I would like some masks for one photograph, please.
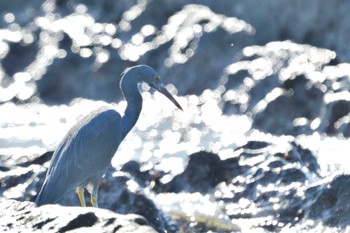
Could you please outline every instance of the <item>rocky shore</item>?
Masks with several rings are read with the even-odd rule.
[[[348,40],[350,17],[346,10],[350,4],[325,1],[268,1],[263,4],[259,1],[146,1],[39,1],[32,3],[14,0],[0,3],[0,232],[224,232],[349,232],[350,167],[347,162],[350,128],[350,65]],[[129,66],[144,63],[155,68],[183,107],[185,112],[176,111],[164,102],[160,95],[143,92],[144,106],[138,124],[121,145],[105,177],[101,181],[99,195],[100,208],[80,208],[75,192],[69,192],[55,205],[36,207],[33,202],[41,186],[54,149],[71,126],[89,112],[101,105],[109,105],[122,113],[125,106],[118,84],[120,73]]]

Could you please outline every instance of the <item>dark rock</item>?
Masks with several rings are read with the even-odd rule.
[[[260,150],[265,150],[272,144],[264,141],[256,141],[250,140],[252,141],[249,141],[244,145],[235,149],[237,150],[241,149],[241,148],[245,150],[249,150],[251,154],[254,151],[258,152],[258,153],[262,151]]]
[[[252,1],[239,1],[227,8],[227,10],[232,9],[235,16],[250,23],[255,27],[257,36],[256,40],[256,44],[262,44],[269,41],[284,40],[289,39],[299,43],[310,44],[317,46],[335,50],[338,54],[337,59],[343,62],[349,62],[349,50],[336,41],[344,41],[346,35],[350,28],[343,28],[350,19],[346,14],[342,7],[347,7],[348,1],[342,5],[336,4],[336,2],[320,2],[316,1],[310,2],[298,2],[294,4],[290,1],[284,0],[274,4],[263,4],[254,0]],[[332,13],[326,9],[334,9]],[[266,25],[273,25],[273,27],[266,27]],[[342,21],[337,20],[342,17]]]
[[[136,176],[132,177],[126,173],[121,172],[117,172],[111,167],[100,183],[99,194],[99,207],[111,210],[117,213],[124,214],[138,214],[144,217],[137,220],[139,225],[140,223],[150,225],[159,232],[178,232],[178,226],[155,205],[151,199],[146,196],[142,191],[149,185],[148,179],[142,179],[142,174],[138,177],[136,173],[132,173]],[[52,156],[52,152],[48,152],[39,157],[20,163],[21,166],[14,166],[6,170],[0,178],[0,195],[7,198],[14,198],[19,201],[30,201],[34,202],[36,195],[41,188],[45,178],[46,170],[40,168],[42,163]],[[67,206],[79,206],[79,200],[74,190],[68,190],[66,194],[56,203]],[[77,217],[78,219],[72,219],[72,222],[68,224],[69,229],[74,228],[78,223],[80,228],[84,222],[92,222],[94,216],[88,214]],[[90,197],[89,193],[85,192],[86,205],[90,206]],[[130,167],[135,163],[130,162],[124,169],[131,171]],[[40,222],[39,225],[44,223]]]
[[[6,166],[0,165],[0,171],[5,172],[10,170],[10,168]]]
[[[93,99],[103,99],[109,102],[115,101],[121,98],[122,94],[119,88],[119,79],[121,72],[128,66],[114,56],[112,56],[110,61],[97,68],[94,67],[94,58],[85,59],[76,54],[68,54],[66,58],[62,59],[57,59],[48,69],[41,79],[37,81],[38,91],[42,99],[48,103],[58,103],[63,96],[65,101],[66,102],[79,97]]]
[[[98,201],[100,208],[108,209],[120,214],[137,214],[142,216],[147,222],[151,226],[159,232],[177,232],[178,228],[176,224],[159,209],[155,206],[154,202],[143,193],[143,188],[146,188],[145,184],[141,182],[141,184],[136,183],[137,177],[136,180],[126,173],[117,171],[113,168],[110,168],[104,178],[100,182]],[[56,203],[67,206],[79,206],[79,200],[74,190],[70,190]],[[90,206],[89,200],[91,195],[85,192],[85,198],[88,206]],[[39,184],[45,179],[41,175]]]
[[[139,226],[150,226],[158,232],[177,232],[181,229],[192,229],[190,225],[193,221],[175,218],[164,212],[155,199],[160,192],[170,192],[174,195],[199,192],[204,196],[215,192],[215,203],[221,203],[218,208],[232,220],[239,218],[246,219],[254,219],[256,226],[278,232],[285,226],[295,226],[309,219],[321,221],[330,226],[338,226],[342,229],[348,225],[348,206],[343,204],[349,196],[346,187],[348,176],[344,175],[336,178],[330,182],[317,183],[312,186],[307,186],[315,180],[323,179],[319,174],[319,166],[313,152],[299,145],[297,140],[278,141],[270,140],[266,141],[261,138],[258,140],[251,140],[236,148],[233,156],[223,160],[216,154],[203,151],[190,155],[188,163],[184,171],[171,179],[169,183],[161,183],[162,177],[169,174],[154,169],[142,170],[144,164],[133,161],[126,163],[120,172],[111,168],[100,182],[99,197],[99,205],[101,209],[108,209],[120,214],[128,215],[122,218],[128,218],[129,214],[141,215],[130,221]],[[89,208],[55,209],[64,207],[55,205],[37,208],[24,200],[33,200],[44,178],[45,171],[38,168],[48,155],[44,155],[23,163],[29,166],[14,166],[9,170],[3,172],[1,191],[3,196],[7,198],[15,198],[23,202],[15,202],[16,209],[12,215],[5,211],[2,216],[11,216],[5,219],[1,229],[28,229],[64,231],[71,230],[77,230],[83,227],[97,229],[122,230],[124,225],[118,223],[120,218],[114,215],[106,218]],[[75,193],[72,189],[57,203],[64,205],[80,205]],[[198,226],[193,229],[210,230],[213,225],[202,220],[198,220]],[[63,211],[70,216],[61,225],[61,218],[59,211]],[[157,186],[152,183],[154,178],[153,174],[159,174]],[[174,196],[169,196],[169,201],[173,201]],[[90,197],[86,192],[86,201]],[[9,208],[0,206],[1,210]],[[215,230],[219,232],[228,232],[223,230]],[[3,204],[9,207],[13,204]],[[256,206],[256,208],[251,208],[246,206]],[[19,191],[23,193],[19,196]]]
[[[14,174],[13,176],[7,176],[3,179],[1,181],[1,190],[8,189],[12,187],[14,187],[20,184],[25,183],[31,176],[32,178],[33,173],[32,169],[26,169],[23,171],[21,171],[21,173]]]
[[[38,1],[31,3],[27,2],[23,2],[20,0],[14,0],[10,2],[1,2],[0,5],[0,11],[1,15],[3,15],[10,12],[14,14],[16,18],[15,19],[15,23],[18,23],[20,27],[21,26],[29,26],[34,20],[38,15],[42,15],[42,6],[43,2],[42,1]],[[1,27],[2,27],[7,24],[8,27],[8,22],[3,22],[3,18],[0,22],[1,22]],[[27,10],[23,11],[18,9],[22,7]]]
[[[250,141],[243,146],[237,149],[237,151],[242,151],[239,157],[239,165],[247,164],[245,169],[241,169],[241,173],[232,179],[234,188],[232,191],[233,198],[224,198],[222,200],[238,208],[229,216],[234,219],[239,218],[254,218],[254,216],[264,217],[269,216],[274,216],[273,219],[277,219],[277,222],[261,222],[261,227],[273,231],[278,231],[283,226],[289,224],[293,225],[299,222],[305,216],[305,212],[309,210],[305,203],[308,198],[301,197],[299,193],[310,180],[310,177],[314,177],[319,178],[319,166],[315,157],[309,150],[302,148],[299,144],[293,141],[285,145],[287,147],[280,148],[280,152],[276,151],[274,142],[269,143],[262,141]],[[231,203],[238,203],[244,200],[248,200],[255,205],[260,206],[256,212],[248,211],[238,205],[234,205]],[[291,160],[288,155],[292,153],[298,153],[298,156],[293,156]]]
[[[350,226],[350,218],[349,214],[350,208],[349,200],[350,196],[350,175],[339,175],[329,182],[323,183],[325,184],[319,186],[313,187],[307,190],[306,194],[307,196],[307,200],[313,201],[308,210],[308,214],[307,217],[314,220],[321,220],[323,223],[332,227],[343,228]]]
[[[184,18],[184,22],[179,25],[173,23],[177,28],[179,34],[172,38],[169,50],[173,53],[178,49],[177,54],[183,57],[182,61],[177,61],[175,54],[167,54],[161,57],[170,62],[171,66],[163,68],[164,60],[160,61],[157,66],[162,74],[172,83],[175,83],[180,95],[189,94],[200,94],[206,89],[214,89],[219,81],[220,75],[226,66],[229,65],[233,55],[240,51],[239,49],[252,42],[251,32],[247,23],[234,19],[236,18],[223,16],[228,20],[232,19],[231,24],[229,29],[225,27],[224,22],[218,25],[214,21],[223,19],[221,15],[214,12],[207,7],[202,5],[188,5],[172,16]],[[182,37],[189,38],[191,34],[194,34],[193,38],[188,40],[187,45],[183,46],[178,45],[183,43],[179,41]],[[199,26],[201,33],[196,33],[193,29]],[[214,27],[208,33],[205,27]],[[188,35],[187,30],[193,31]],[[171,26],[169,20],[167,25]],[[206,66],[206,70],[201,68]],[[179,83],[179,79],[184,81]],[[216,56],[221,59],[215,59]]]
[[[348,100],[346,88],[349,82],[342,78],[345,73],[335,67],[327,69],[322,68],[336,55],[328,50],[317,49],[306,45],[298,45],[294,46],[286,42],[272,42],[262,47],[258,46],[245,47],[242,51],[242,55],[239,60],[225,68],[217,90],[222,94],[222,109],[225,114],[242,114],[250,116],[253,122],[253,128],[277,135],[299,135],[303,134],[310,135],[316,130],[321,133],[326,133],[330,135],[346,135],[348,122],[347,115],[349,111]],[[303,66],[303,59],[308,59],[310,70]],[[324,74],[323,79],[316,78],[318,72]],[[319,59],[312,59],[314,51]],[[236,77],[236,81],[229,80]],[[239,84],[232,85],[235,81]]]
[[[54,152],[55,151],[49,151],[31,160],[18,164],[18,166],[26,167],[32,164],[35,164],[42,165],[47,162],[50,161]]]
[[[59,232],[64,232],[76,229],[82,227],[91,227],[95,224],[96,224],[98,220],[97,216],[93,213],[92,212],[88,212],[88,213],[78,215],[75,219],[71,220],[67,225],[59,229]],[[51,222],[51,219],[50,220]]]
[[[342,123],[341,120],[343,117],[347,117],[350,111],[350,101],[346,99],[333,99],[335,100],[329,102],[326,106],[327,112],[326,116],[321,123],[321,125],[320,129],[329,135],[335,135],[339,133],[343,133],[344,135],[342,136],[349,136],[348,131],[349,128],[347,123],[345,123],[347,127],[340,127]]]
[[[139,163],[135,161],[130,161],[128,162],[122,166],[121,171],[129,173],[135,180],[139,185],[144,186],[148,185],[153,179],[152,171],[148,170],[144,171],[141,171],[141,167]]]
[[[288,152],[287,159],[298,157],[299,159],[300,160],[295,162],[300,162],[302,166],[307,168],[313,173],[321,177],[321,175],[319,175],[320,167],[316,157],[309,149],[305,148],[304,148],[299,144],[294,141],[290,143],[293,145],[291,146],[293,146],[289,153]],[[298,154],[295,156],[290,156],[288,155]]]
[[[105,232],[123,232],[127,231],[132,232],[157,232],[152,227],[148,226],[141,216],[133,215],[120,215],[108,210],[88,207],[84,208],[80,207],[66,207],[55,205],[48,205],[37,207],[31,202],[18,202],[18,201],[1,198],[0,201],[0,207],[1,211],[0,216],[2,220],[0,224],[0,231],[5,232],[7,231],[12,232],[61,232],[74,231]]]
[[[174,233],[179,231],[179,228],[176,223],[171,220],[171,219],[158,209],[152,200],[146,197],[143,193],[139,192],[131,192],[130,190],[124,189],[119,198],[115,200],[109,209],[113,210],[115,212],[125,214],[132,213],[143,216],[147,220],[148,224],[154,228],[159,232],[169,232]]]
[[[2,65],[5,71],[8,75],[12,77],[15,73],[19,72],[23,72],[33,61],[37,55],[37,53],[39,49],[37,45],[38,44],[33,43],[29,44],[11,43],[10,45],[10,49],[8,54],[1,62]]]
[[[36,169],[40,169],[39,165],[31,165],[27,167],[11,167],[11,169],[3,173],[0,179],[0,196],[8,198],[15,198],[20,201],[28,200],[33,201],[35,197],[35,193],[34,190],[39,187],[35,186],[37,183],[32,181],[37,177]]]
[[[323,94],[321,90],[316,87],[306,88],[307,80],[303,76],[298,76],[292,81],[286,82],[284,83],[287,93],[291,93],[291,95],[287,94],[282,95],[267,104],[266,108],[262,111],[256,114],[253,126],[256,128],[266,132],[279,135],[288,134],[292,135],[305,134],[311,134],[312,130],[307,126],[296,127],[297,120],[301,118],[311,121],[316,118],[320,113],[323,100]],[[305,99],[311,100],[306,102]]]
[[[184,172],[176,176],[168,183],[164,184],[164,187],[162,191],[169,192],[180,192],[184,191],[189,192],[197,192],[206,193],[213,189],[216,185],[222,182],[227,182],[240,173],[240,169],[238,165],[238,160],[235,158],[225,160],[221,160],[218,155],[210,152],[201,151],[190,155],[188,164],[185,169]]]

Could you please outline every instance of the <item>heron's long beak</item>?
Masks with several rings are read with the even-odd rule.
[[[167,90],[165,86],[161,83],[158,87],[157,89],[156,87],[157,91],[158,91],[164,95],[171,101],[176,105],[176,107],[183,111],[182,107],[180,105],[175,99],[171,93]]]

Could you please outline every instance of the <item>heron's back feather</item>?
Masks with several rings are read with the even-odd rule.
[[[97,185],[98,180],[102,177],[110,165],[113,156],[118,148],[120,141],[120,127],[121,117],[119,113],[111,109],[105,108],[101,108],[86,116],[71,128],[54,154],[50,164],[44,184],[36,200],[37,205],[41,205],[55,202],[69,190],[78,186],[84,186],[91,182],[93,185]]]

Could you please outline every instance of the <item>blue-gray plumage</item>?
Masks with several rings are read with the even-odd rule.
[[[36,199],[36,205],[53,204],[68,191],[75,188],[79,198],[81,206],[85,206],[84,193],[85,188],[90,192],[92,206],[98,207],[97,199],[98,183],[111,164],[111,160],[122,141],[135,124],[138,118],[142,108],[142,98],[138,88],[138,83],[145,82],[171,100],[178,108],[182,110],[181,106],[167,90],[163,84],[158,74],[151,68],[145,65],[139,65],[127,69],[122,73],[122,77],[120,83],[120,87],[127,102],[127,106],[123,118],[115,110],[104,107],[92,112],[81,120],[71,128],[60,144],[53,156],[46,175],[44,183]]]

